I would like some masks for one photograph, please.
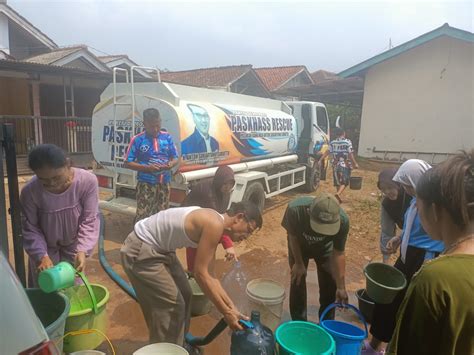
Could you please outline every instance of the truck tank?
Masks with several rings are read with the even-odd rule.
[[[98,163],[105,167],[112,167],[116,156],[123,157],[132,137],[143,130],[142,113],[146,108],[155,108],[159,110],[162,120],[162,126],[172,135],[182,160],[179,171],[184,172],[225,164],[231,164],[293,154],[297,146],[298,121],[290,114],[290,108],[281,101],[261,98],[227,92],[165,83],[134,83],[135,110],[132,114],[132,97],[130,84],[116,84],[115,91],[111,83],[101,95],[101,101],[95,106],[92,122],[92,145],[94,157]],[[129,173],[129,169],[122,169],[118,163],[120,173]],[[132,120],[133,116],[135,131],[132,135]]]

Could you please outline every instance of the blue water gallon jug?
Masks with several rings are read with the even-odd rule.
[[[256,311],[251,311],[251,319],[249,322],[245,321],[240,321],[244,328],[244,330],[238,331],[233,331],[231,339],[231,355],[273,355],[275,352],[275,344],[273,332],[266,326],[260,323],[260,312]]]

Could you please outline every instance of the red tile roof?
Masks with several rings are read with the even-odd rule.
[[[239,65],[235,66],[229,66],[210,68],[206,68],[183,71],[167,72],[160,72],[161,80],[165,82],[170,82],[180,84],[202,87],[225,87],[231,84],[252,69],[252,65]]]
[[[331,72],[323,70],[319,70],[312,73],[311,72],[311,76],[315,84],[326,81],[341,79],[336,73]]]
[[[285,66],[281,67],[259,68],[255,69],[257,74],[264,83],[269,91],[272,91],[277,89],[301,72],[306,70],[306,66],[300,65],[298,66]]]

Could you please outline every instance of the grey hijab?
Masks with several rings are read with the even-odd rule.
[[[393,178],[393,181],[406,185],[412,186],[415,190],[419,180],[424,173],[428,170],[432,168],[428,163],[422,160],[416,159],[409,159],[402,164],[398,170]]]

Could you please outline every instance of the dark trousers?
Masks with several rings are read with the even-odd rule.
[[[331,272],[330,257],[318,257],[311,255],[303,254],[303,261],[306,269],[308,268],[308,264],[310,259],[314,260],[317,266],[317,272],[319,288],[319,302],[320,304],[319,315],[320,317],[325,308],[335,301],[336,285]],[[307,321],[307,297],[306,278],[303,278],[298,286],[295,282],[291,282],[290,289],[290,313],[293,320]],[[291,269],[295,262],[292,252],[289,246],[289,264]],[[326,315],[325,319],[334,319],[334,308]]]
[[[407,288],[406,287],[403,291],[399,292],[391,304],[375,304],[370,332],[375,338],[384,342],[388,342],[391,340],[396,324],[396,315],[406,293]],[[424,262],[426,251],[412,246],[408,246],[405,262],[404,264],[399,256],[394,266],[404,274],[407,280],[407,287],[414,274],[420,269]]]

